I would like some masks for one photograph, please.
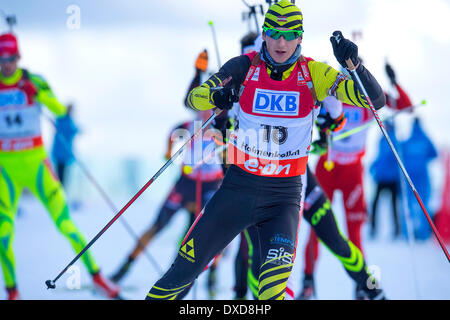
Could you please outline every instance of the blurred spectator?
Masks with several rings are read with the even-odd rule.
[[[390,80],[391,84],[396,90],[398,94],[397,98],[393,97],[392,95],[386,94],[386,103],[389,108],[399,111],[408,108],[411,113],[413,110],[413,106],[411,101],[408,95],[402,87],[398,84],[397,80],[396,75],[392,67],[389,63],[386,63],[385,68],[387,75]]]
[[[437,157],[438,153],[434,145],[425,132],[418,117],[415,117],[411,134],[409,138],[400,144],[405,167],[417,190],[425,207],[431,216],[433,216],[429,209],[429,204],[431,196],[431,187],[428,166],[429,162]],[[431,233],[431,228],[425,216],[412,191],[408,188],[407,194],[408,204],[413,225],[415,239],[420,240],[424,240],[430,237]],[[406,234],[406,228],[403,223],[403,230]]]
[[[377,215],[378,201],[383,190],[389,192],[391,196],[392,212],[394,225],[393,238],[399,237],[401,233],[400,223],[401,221],[398,211],[398,207],[397,203],[399,199],[401,173],[396,159],[386,139],[382,135],[379,145],[379,155],[370,167],[370,172],[376,184],[376,191],[372,202],[370,235],[373,239],[377,233]],[[397,92],[397,98],[391,95],[386,93],[386,103],[391,110],[400,111],[407,109],[411,112],[413,111],[413,105],[410,98],[403,88],[399,85],[395,71],[389,63],[385,63],[385,70],[391,84]],[[396,138],[394,122],[395,121],[391,120],[384,123],[387,132],[394,146],[403,158],[402,149]]]
[[[392,213],[393,222],[394,224],[393,237],[396,238],[400,235],[400,228],[397,203],[400,185],[399,184],[400,174],[397,161],[386,139],[382,136],[380,140],[378,149],[379,151],[377,157],[370,167],[370,173],[376,185],[376,190],[374,198],[372,202],[372,207],[370,221],[370,234],[373,239],[377,233],[377,211],[378,203],[382,191],[389,192],[391,195]],[[395,133],[395,128],[392,121],[385,121],[384,124],[387,132],[395,148],[397,148],[398,144]]]
[[[56,168],[57,174],[63,186],[66,186],[67,167],[74,162],[73,147],[73,141],[75,137],[79,131],[72,118],[73,109],[73,105],[69,104],[67,107],[67,113],[65,116],[57,118],[55,124],[56,128],[56,132],[54,138],[51,154]]]

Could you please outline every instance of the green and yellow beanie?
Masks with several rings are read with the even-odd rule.
[[[287,0],[282,0],[270,6],[266,14],[263,27],[274,28],[288,28],[292,30],[303,30],[303,18],[301,10],[294,4]]]

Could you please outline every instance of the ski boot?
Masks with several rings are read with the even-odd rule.
[[[94,285],[95,288],[103,295],[110,299],[117,299],[121,300],[122,299],[119,294],[120,290],[120,288],[115,284],[110,281],[106,278],[99,272],[98,272],[94,274],[93,273],[92,277]]]
[[[119,283],[122,279],[128,272],[130,268],[133,261],[131,258],[128,258],[128,259],[120,268],[117,272],[110,277],[111,281],[112,281],[115,283]]]
[[[15,287],[7,288],[6,288],[8,296],[8,300],[20,300],[20,296],[18,291],[16,287],[14,286]]]
[[[357,285],[355,292],[355,299],[358,300],[387,300],[383,290],[377,288],[369,289],[367,286]]]
[[[297,300],[309,300],[315,298],[316,298],[315,288],[313,275],[309,275],[305,274],[303,282],[303,287],[302,292],[298,295]]]

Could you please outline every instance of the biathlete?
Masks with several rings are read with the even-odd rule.
[[[308,165],[307,170],[305,196],[302,209],[302,215],[308,223],[318,238],[333,254],[342,264],[347,273],[361,290],[358,299],[385,299],[384,293],[376,279],[370,275],[364,258],[361,252],[341,231],[338,225],[329,200]],[[255,227],[251,227],[244,231],[248,255],[248,285],[254,297],[258,298],[258,279],[260,256],[258,233]],[[333,97],[327,97],[322,103],[327,113],[321,120],[316,123],[320,132],[337,132],[344,127],[346,120],[341,104]],[[297,299],[308,299],[315,295],[313,278],[309,284],[306,278],[304,283],[308,284],[297,297]],[[286,293],[286,298],[295,299],[292,283],[288,282]],[[281,243],[286,241],[282,234],[276,234],[271,241]],[[313,142],[314,148],[319,151],[323,149],[322,140]],[[247,285],[240,290],[242,298],[247,291]]]
[[[20,196],[23,189],[27,188],[39,199],[49,213],[57,228],[69,241],[76,253],[80,252],[86,245],[85,239],[71,219],[65,193],[61,183],[52,168],[50,161],[44,148],[40,124],[41,106],[45,105],[56,117],[66,116],[67,108],[58,101],[46,81],[41,77],[17,66],[20,57],[16,35],[9,33],[0,36],[0,240],[0,257],[6,288],[8,295],[8,299],[16,299],[20,298],[17,283],[13,246],[14,232],[14,222]],[[109,298],[118,298],[120,289],[101,274],[100,269],[89,250],[82,257],[82,261],[91,275],[95,286]]]
[[[331,67],[300,55],[303,32],[303,17],[299,8],[287,0],[283,0],[271,6],[265,16],[263,28],[263,45],[260,52],[253,52],[233,58],[224,64],[219,71],[208,79],[205,83],[191,91],[188,100],[190,107],[197,110],[208,110],[217,107],[223,110],[230,109],[238,100],[236,128],[228,140],[228,160],[230,164],[221,186],[207,204],[188,232],[173,264],[161,279],[157,281],[148,294],[146,299],[175,299],[185,291],[211,260],[244,229],[254,225],[257,229],[260,245],[261,262],[259,268],[258,299],[284,299],[287,280],[292,269],[295,247],[298,226],[302,188],[301,175],[305,174],[312,135],[312,128],[318,109],[317,103],[332,94],[344,102],[367,108],[368,103],[353,81]],[[335,55],[340,64],[345,66],[347,58],[351,60],[375,107],[380,109],[385,103],[385,97],[380,86],[369,72],[358,60],[357,45],[342,37],[339,42],[332,36],[331,41]],[[284,234],[286,243],[274,243],[270,240],[277,234]],[[187,253],[195,251],[195,257]]]
[[[156,219],[151,225],[141,236],[136,244],[120,267],[110,278],[115,282],[120,282],[143,251],[155,237],[159,233],[166,227],[176,212],[184,208],[189,214],[189,227],[194,221],[201,209],[219,187],[223,177],[222,162],[218,155],[214,155],[217,141],[215,131],[211,127],[212,131],[207,130],[211,135],[206,134],[195,139],[189,146],[184,155],[181,174],[160,209]],[[190,137],[195,131],[195,121],[200,125],[212,115],[211,110],[197,111],[195,120],[181,123],[172,130],[169,136],[167,148],[165,155],[166,159],[171,158],[173,144],[175,140],[181,137]],[[195,75],[189,87],[189,91],[200,84],[201,75],[206,71],[208,63],[207,51],[202,51],[195,61]],[[209,278],[208,285],[211,297],[214,297],[215,277],[215,263],[209,270]]]
[[[365,154],[368,130],[363,130],[344,139],[333,141],[329,147],[325,139],[321,139],[323,152],[318,161],[315,170],[315,174],[327,197],[332,203],[335,190],[342,191],[348,238],[364,254],[361,233],[361,228],[367,219],[368,213],[364,189],[364,173],[363,158]],[[312,228],[305,248],[304,262],[305,261],[303,288],[300,298],[308,299],[315,295],[314,276],[314,270],[319,254],[319,242],[314,230]],[[356,107],[343,102],[342,107],[347,121],[339,133],[341,134],[372,121],[373,117],[370,110]],[[395,110],[401,110],[411,106],[410,99],[404,91],[395,80],[395,75],[391,67],[387,63],[386,70],[388,75],[399,94],[397,100],[385,93],[387,106]],[[363,287],[357,283],[355,294],[355,299],[364,299],[366,295]],[[332,169],[326,166],[326,161],[332,161],[333,165]],[[383,154],[386,159],[392,156]],[[393,168],[383,168],[388,171]],[[331,131],[332,136],[337,135]],[[320,130],[324,132],[325,128]]]
[[[381,300],[386,299],[384,292],[375,278],[370,274],[361,251],[342,233],[333,212],[330,201],[326,196],[320,185],[312,172],[308,166],[307,171],[305,198],[303,210],[303,216],[315,233],[321,242],[342,264],[346,272],[355,283],[362,291],[358,297],[359,300]],[[248,284],[254,297],[258,298],[258,285],[260,258],[259,241],[257,229],[255,227],[251,227],[246,230],[246,236],[248,241],[249,253],[249,263]],[[272,243],[285,243],[286,240],[283,234],[277,234],[271,239]],[[292,287],[288,284],[286,294],[294,299],[294,292]],[[303,290],[297,299],[305,299]],[[306,298],[312,298],[313,292]],[[294,247],[294,242],[289,244]]]
[[[315,174],[327,197],[332,203],[334,193],[337,189],[342,191],[346,220],[348,238],[364,254],[361,237],[361,228],[367,217],[367,210],[364,192],[363,174],[364,170],[362,159],[365,153],[367,130],[364,130],[348,137],[334,142],[331,145],[324,148],[324,153],[320,156],[315,169]],[[317,261],[319,252],[319,245],[317,237],[313,229],[311,229],[308,241],[305,250],[305,264],[303,290],[302,297],[308,299],[314,290],[313,282],[313,278],[315,263]],[[342,106],[343,112],[347,121],[340,132],[342,133],[364,124],[372,120],[372,115],[369,109],[359,108],[355,106],[343,103]],[[364,293],[358,285],[355,290],[356,298]],[[333,168],[326,165],[327,161],[333,162]],[[335,132],[329,133],[333,136]],[[331,119],[328,115],[327,119]]]
[[[132,265],[148,244],[152,241],[154,237],[166,227],[176,212],[183,208],[190,213],[190,221],[189,226],[193,223],[200,210],[212,196],[219,187],[223,178],[222,163],[218,155],[214,158],[199,165],[195,165],[211,154],[204,151],[214,150],[216,145],[216,139],[211,136],[203,136],[201,142],[193,141],[188,149],[184,154],[183,162],[181,166],[182,170],[181,174],[162,205],[155,220],[147,230],[142,235],[131,252],[123,263],[111,278],[115,282],[119,282],[128,272]],[[171,157],[173,142],[180,137],[190,137],[194,131],[195,122],[201,123],[207,120],[212,113],[208,110],[198,112],[198,116],[195,121],[184,122],[174,128],[170,133],[167,150],[165,156],[167,160]],[[200,153],[194,149],[200,147]]]

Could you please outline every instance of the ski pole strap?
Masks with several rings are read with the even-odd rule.
[[[248,81],[252,78],[255,72],[258,65],[260,64],[261,58],[259,53],[257,53],[253,58],[251,64],[243,83],[241,87],[241,92],[242,92],[244,87],[246,86]]]
[[[337,88],[342,81],[346,80],[347,76],[343,72],[336,77],[336,80],[329,90],[328,95],[333,96],[335,96],[335,91],[336,93]]]
[[[302,75],[305,80],[310,91],[315,105],[317,106],[317,96],[314,87],[311,75],[309,71],[308,64],[308,62],[303,55],[301,55],[298,61]]]

